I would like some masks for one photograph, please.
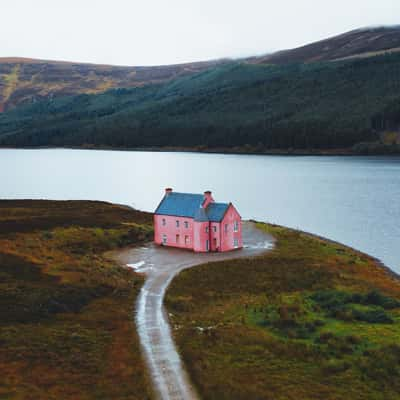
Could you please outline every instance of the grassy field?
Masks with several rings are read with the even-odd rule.
[[[53,201],[0,201],[0,399],[69,399],[73,400],[100,399],[150,399],[149,383],[146,375],[132,316],[133,303],[142,283],[142,278],[130,270],[121,268],[103,256],[103,252],[126,245],[142,242],[150,238],[152,229],[150,214],[138,212],[125,207],[98,202],[78,201],[57,202]]]
[[[259,258],[211,263],[181,272],[173,281],[167,293],[166,304],[177,343],[190,375],[203,399],[269,399],[273,400],[328,399],[400,399],[400,281],[383,268],[373,259],[352,249],[302,233],[276,226],[259,224],[259,228],[267,231],[277,238],[276,249]]]

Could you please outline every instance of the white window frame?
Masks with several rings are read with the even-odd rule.
[[[188,221],[184,221],[184,225],[186,229],[189,228],[189,224]]]
[[[162,242],[163,244],[167,244],[167,236],[168,235],[164,234],[162,236]]]
[[[162,226],[166,226],[166,220],[164,217],[162,220]]]
[[[235,220],[234,223],[234,232],[238,232],[239,230],[239,221]]]
[[[218,232],[217,231],[217,226],[214,225],[213,228],[214,233]]]
[[[207,233],[209,233],[209,228],[210,227],[206,226],[205,231]]]
[[[176,220],[176,226],[178,229],[180,225],[179,220]]]
[[[239,246],[239,240],[236,236],[235,238],[234,236],[233,243],[234,248],[238,248]]]

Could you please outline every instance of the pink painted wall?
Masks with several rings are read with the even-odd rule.
[[[199,252],[204,252],[209,251],[210,247],[210,241],[208,244],[208,251],[207,248],[207,239],[209,242],[210,237],[209,228],[210,223],[208,222],[196,222],[195,220],[194,225],[194,248],[193,246],[194,251]]]
[[[163,244],[163,238],[165,234],[166,240],[165,245],[189,249],[193,249],[193,226],[194,222],[192,218],[158,215],[154,215],[154,239],[155,243],[160,245]],[[189,227],[184,226],[186,221]],[[177,221],[179,222],[179,226],[177,226]],[[165,225],[163,222],[165,219]]]
[[[188,249],[192,249],[197,252],[207,252],[207,239],[209,242],[209,251],[229,251],[234,249],[243,247],[241,217],[233,205],[230,205],[221,223],[213,222],[195,222],[192,218],[158,215],[154,215],[154,240],[156,244]],[[235,221],[238,223],[238,230],[234,231]],[[163,242],[164,234],[166,238],[166,243]],[[188,226],[186,229],[185,222],[187,222]],[[179,226],[176,225],[178,220]],[[165,220],[165,225],[162,221]]]
[[[231,204],[228,209],[221,223],[220,251],[229,251],[234,249],[243,247],[242,234],[242,227],[241,218],[235,207]],[[238,224],[238,229],[235,233],[234,226],[236,220]],[[235,238],[236,242],[237,246],[235,246]]]
[[[211,222],[210,225],[210,233],[211,251],[221,251],[221,238],[220,231],[221,233],[220,223],[215,222]]]

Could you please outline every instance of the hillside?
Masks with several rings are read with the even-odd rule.
[[[240,146],[263,151],[270,149],[326,149],[349,148],[361,142],[379,142],[381,137],[390,137],[390,144],[396,140],[400,125],[400,54],[396,54],[331,63],[293,64],[281,66],[256,65],[240,62],[234,62],[162,84],[126,89],[115,89],[99,95],[82,95],[44,101],[0,115],[0,144],[4,146],[71,146],[150,147],[200,147],[204,149],[220,148],[231,149]]]
[[[220,60],[173,65],[147,67],[133,66],[124,67],[120,66],[101,65],[9,57],[0,59],[0,112],[9,110],[17,106],[62,96],[99,93],[115,87],[134,87],[163,82],[208,69],[229,62],[229,60]],[[282,51],[264,56],[247,58],[241,61],[252,64],[273,64],[282,65],[290,63],[304,63],[317,62],[359,57],[368,57],[385,53],[398,52],[400,48],[400,27],[380,27],[360,29],[349,32],[295,49]]]
[[[340,60],[354,58],[364,58],[386,53],[400,52],[400,26],[393,26],[391,27],[373,27],[354,30],[349,32],[297,48],[283,51],[264,56],[254,58],[251,62],[258,63],[282,64],[295,63],[304,63]]]
[[[99,93],[111,88],[120,87],[133,87],[140,86],[150,83],[161,82],[181,76],[201,71],[217,64],[223,61],[215,61],[151,67],[126,67],[52,61],[18,58],[0,58],[0,112],[11,109],[19,105],[33,103],[43,99],[50,99],[56,97],[86,93]]]

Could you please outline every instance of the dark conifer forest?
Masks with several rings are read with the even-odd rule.
[[[0,114],[0,146],[83,146],[125,148],[168,147],[206,149],[247,149],[261,152],[270,149],[350,149],[361,152],[394,152],[399,150],[400,106],[400,54],[392,54],[342,61],[304,64],[270,65],[235,62],[213,67],[202,72],[163,83],[134,88],[113,89],[101,94],[84,94],[41,101]]]

